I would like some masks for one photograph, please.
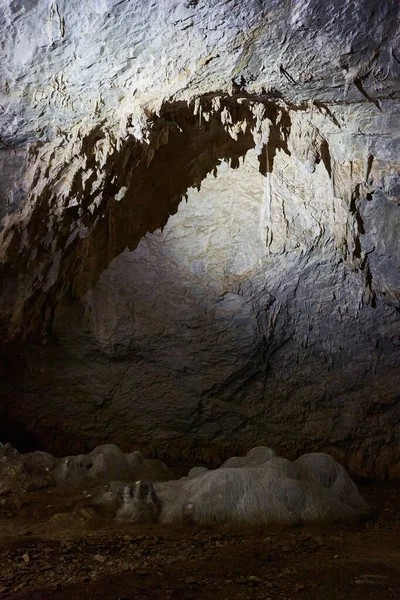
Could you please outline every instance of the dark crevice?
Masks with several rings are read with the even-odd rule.
[[[369,154],[367,164],[367,168],[365,180],[368,182],[369,176],[371,172],[372,166],[374,160],[374,156],[375,155]]]
[[[9,415],[2,411],[0,414],[0,441],[3,443],[9,443],[20,452],[31,452],[40,449],[41,447],[40,441],[37,436],[30,431],[23,423],[10,417]]]
[[[320,152],[321,158],[330,178],[332,178],[332,167],[329,146],[328,142],[324,139],[321,144],[320,148]]]
[[[375,99],[374,99],[366,92],[360,79],[355,79],[354,84],[356,87],[367,100],[368,101],[374,104],[378,110],[381,110],[379,101]]]

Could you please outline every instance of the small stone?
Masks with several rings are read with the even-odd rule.
[[[100,554],[95,554],[93,558],[94,560],[100,563],[103,563],[107,561],[106,557]]]
[[[26,553],[22,556],[22,560],[23,559],[25,563],[29,563],[30,562],[30,558],[28,553]]]
[[[190,576],[185,579],[185,583],[191,585],[197,584],[197,579],[194,577],[190,577]]]
[[[259,578],[259,577],[252,575],[248,577],[248,581],[254,583],[262,583],[262,579]]]
[[[13,592],[15,592],[25,587],[26,587],[27,583],[25,580],[24,582],[22,582],[16,586],[14,587]]]

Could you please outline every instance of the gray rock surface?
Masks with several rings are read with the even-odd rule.
[[[158,0],[145,7],[139,0],[95,2],[11,0],[0,6],[1,26],[0,211],[0,330],[2,341],[1,415],[22,425],[35,434],[42,448],[78,454],[97,444],[112,441],[127,449],[137,447],[162,457],[220,462],[257,444],[268,444],[292,459],[304,451],[327,450],[358,474],[386,477],[400,473],[399,228],[399,76],[400,70],[398,4],[393,0],[279,2],[251,0]]]

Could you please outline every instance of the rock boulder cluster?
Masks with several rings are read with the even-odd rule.
[[[65,457],[59,459],[46,452],[36,451],[22,455],[8,444],[0,444],[0,494],[5,494],[23,491],[33,491],[56,485],[70,489],[87,487],[91,488],[97,485],[115,480],[129,481],[144,477],[148,482],[169,480],[173,476],[167,466],[160,461],[144,458],[141,452],[137,451],[129,454],[123,453],[117,446],[110,444],[96,447],[90,454]]]

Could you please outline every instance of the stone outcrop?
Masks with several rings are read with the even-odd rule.
[[[136,0],[95,2],[12,2],[2,8],[2,115],[0,120],[1,208],[1,288],[0,323],[3,369],[1,388],[2,438],[29,436],[42,447],[62,454],[84,452],[98,443],[114,442],[129,451],[136,446],[155,456],[217,462],[258,444],[268,444],[290,459],[305,451],[328,451],[359,475],[395,476],[400,472],[399,232],[399,31],[396,1],[273,2],[205,0],[143,3]]]

